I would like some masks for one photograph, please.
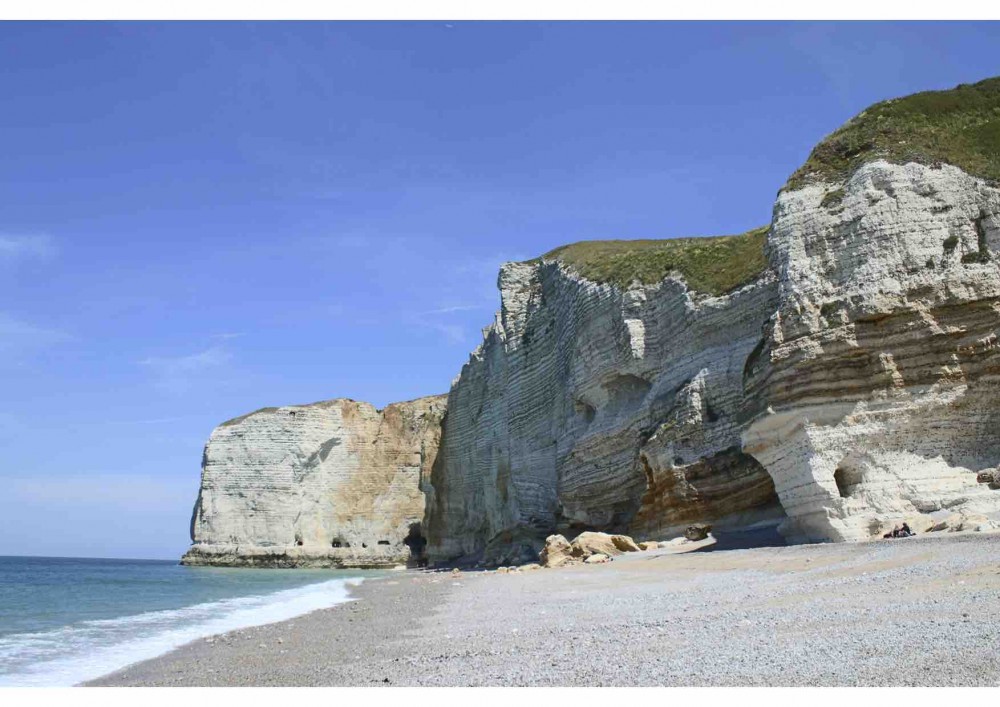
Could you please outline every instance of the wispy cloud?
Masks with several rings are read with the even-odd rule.
[[[481,310],[489,307],[491,305],[484,303],[480,304],[469,304],[446,306],[421,312],[420,315],[431,315],[448,314],[457,312]]]
[[[459,344],[465,342],[470,336],[469,328],[458,324],[431,321],[423,323],[427,326],[443,335],[450,343]]]
[[[490,323],[491,314],[499,308],[499,298],[496,286],[497,276],[501,265],[512,260],[525,260],[517,254],[498,254],[464,257],[442,263],[436,276],[440,296],[443,302],[438,306],[413,312],[407,315],[408,324],[416,328],[437,333],[449,344],[470,347],[478,343],[483,327]]]
[[[54,240],[50,236],[42,234],[32,235],[16,235],[0,234],[0,259],[12,259],[25,257],[44,258],[54,255],[57,249]]]
[[[451,344],[471,344],[474,340],[475,336],[486,322],[485,312],[491,311],[496,307],[492,301],[484,300],[477,304],[470,303],[444,306],[414,313],[410,318],[413,325],[439,333]],[[468,312],[482,312],[485,316],[468,317],[463,315]]]
[[[18,359],[38,353],[58,344],[68,341],[71,337],[62,331],[41,327],[0,312],[0,361]]]
[[[153,375],[155,386],[167,393],[176,394],[185,394],[226,368],[233,358],[232,354],[226,349],[220,346],[214,346],[203,351],[187,355],[171,357],[149,357],[138,362]]]

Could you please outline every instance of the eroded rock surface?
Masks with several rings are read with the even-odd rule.
[[[747,363],[747,397],[759,410],[744,435],[744,451],[755,457],[771,475],[788,518],[782,530],[792,541],[859,540],[876,536],[889,519],[901,519],[947,510],[987,514],[1000,510],[1000,496],[976,481],[978,472],[994,468],[1000,460],[1000,243],[1000,190],[951,166],[896,165],[878,161],[862,166],[843,184],[817,183],[779,195],[767,247],[779,284],[778,306],[753,357]]]
[[[556,534],[548,537],[542,549],[539,554],[539,561],[542,567],[557,567],[572,563],[576,561],[573,555],[573,550],[571,545],[564,536]]]
[[[366,403],[340,399],[306,405],[265,409],[220,425],[213,432],[205,448],[201,489],[192,520],[192,547],[183,559],[183,563],[225,565],[382,567],[413,561],[423,548],[424,496],[420,489],[421,477],[429,474],[437,455],[445,398],[438,396],[389,405],[381,411]]]
[[[545,537],[555,532],[574,534],[587,529],[629,533],[643,539],[680,532],[692,522],[745,524],[782,516],[771,480],[761,464],[741,451],[739,412],[743,402],[743,367],[760,338],[761,328],[777,305],[777,284],[770,272],[726,295],[708,296],[691,290],[674,275],[652,286],[637,284],[626,290],[585,280],[556,260],[507,264],[500,272],[501,311],[451,389],[440,457],[429,481],[427,520],[430,559],[438,562],[489,554],[495,546],[516,543],[525,555],[540,550]]]
[[[629,552],[636,552],[641,550],[631,537],[620,535],[613,535],[597,532],[587,531],[577,536],[571,543],[573,556],[587,558],[594,554],[601,554],[609,556],[613,556]]]

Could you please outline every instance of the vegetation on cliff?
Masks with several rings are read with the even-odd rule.
[[[768,227],[761,227],[740,235],[658,240],[627,240],[583,241],[560,247],[533,261],[558,260],[592,282],[613,284],[624,290],[636,280],[643,284],[656,284],[674,272],[680,273],[692,290],[714,295],[725,294],[757,278],[768,267],[764,251]]]
[[[817,181],[842,181],[864,163],[880,158],[898,164],[913,162],[929,165],[945,163],[958,167],[970,174],[1000,182],[1000,76],[971,84],[963,84],[949,90],[923,92],[875,104],[847,122],[815,147],[806,162],[788,180],[786,188],[795,189]]]

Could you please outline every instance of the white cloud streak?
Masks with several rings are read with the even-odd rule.
[[[50,236],[42,234],[36,235],[14,235],[0,234],[0,259],[12,259],[29,257],[38,258],[45,258],[54,255],[57,249],[54,241]]]
[[[434,315],[447,314],[459,312],[481,310],[489,308],[492,305],[484,304],[471,304],[447,306],[429,310],[419,313],[422,315]]]
[[[229,351],[218,345],[197,353],[173,357],[148,357],[138,363],[152,373],[156,388],[171,394],[182,394],[186,393],[226,368],[233,358]]]
[[[0,360],[7,359],[15,359],[34,354],[69,340],[71,338],[65,333],[57,330],[40,327],[13,317],[5,313],[0,312]]]

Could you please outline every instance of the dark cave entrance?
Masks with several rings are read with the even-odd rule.
[[[427,563],[425,552],[427,541],[422,534],[422,527],[420,522],[410,524],[408,534],[403,542],[410,550],[410,557],[407,563],[407,567],[424,567]]]
[[[840,466],[834,471],[834,480],[841,498],[847,498],[853,495],[857,487],[862,481],[860,472]]]

